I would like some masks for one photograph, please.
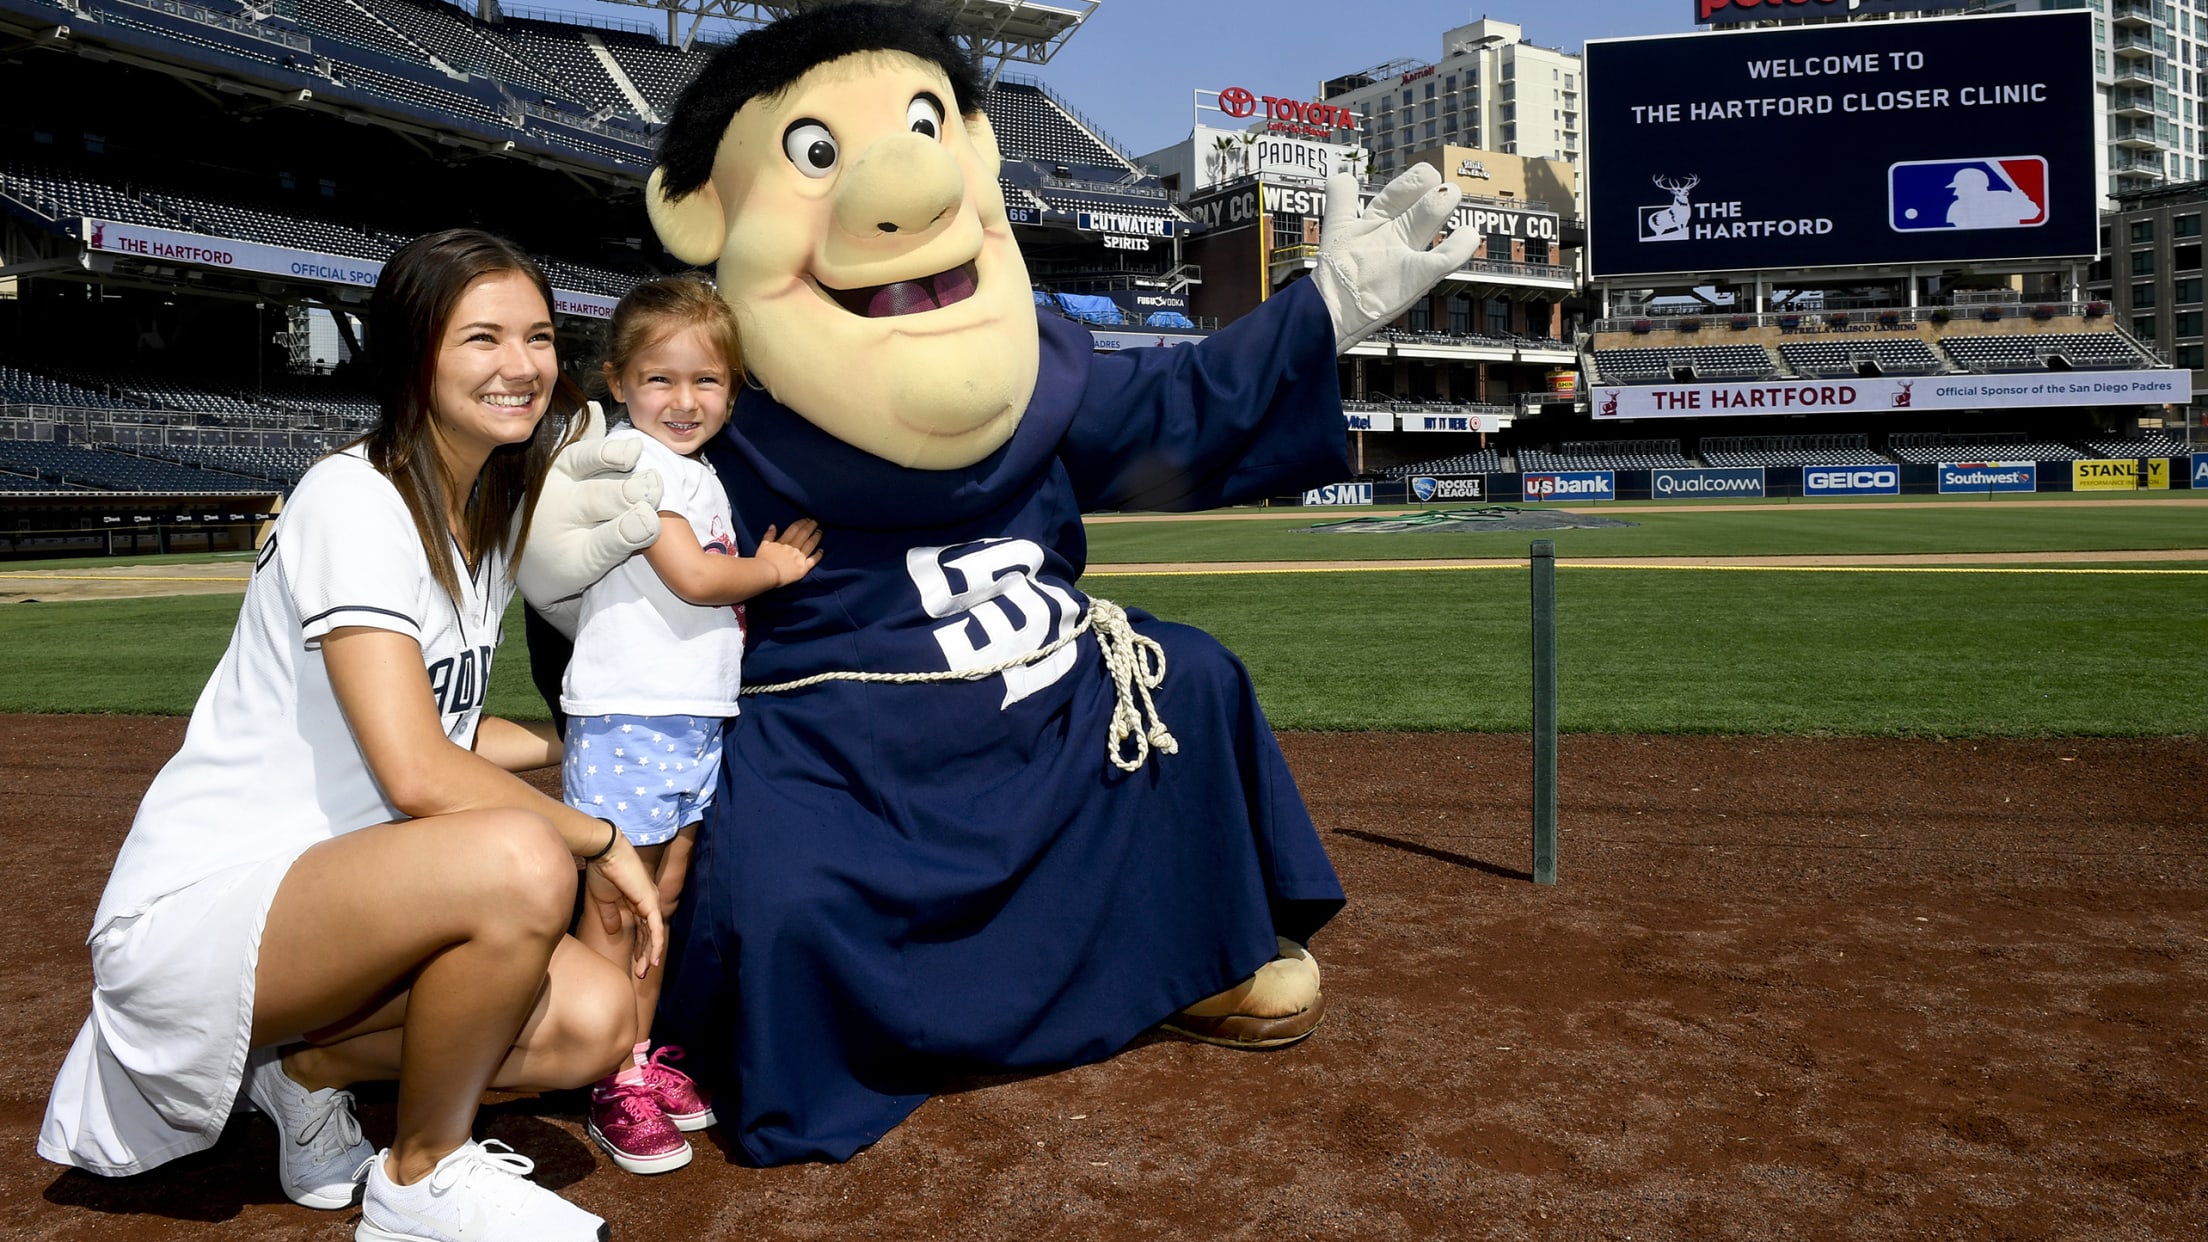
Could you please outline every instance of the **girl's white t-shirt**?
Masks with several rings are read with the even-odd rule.
[[[504,613],[514,589],[502,548],[487,553],[471,575],[456,544],[447,544],[463,593],[456,602],[435,581],[414,523],[398,491],[355,447],[320,461],[303,476],[260,552],[231,641],[195,706],[182,748],[158,774],[142,800],[95,916],[94,935],[114,919],[139,912],[157,899],[234,866],[286,854],[358,828],[406,818],[377,784],[332,689],[321,649],[321,638],[340,627],[368,627],[400,633],[417,640],[446,735],[457,745],[472,749]]]
[[[572,655],[563,678],[561,706],[569,715],[736,716],[744,640],[740,611],[733,605],[693,605],[670,590],[641,552],[632,555],[583,593]],[[736,556],[730,501],[713,468],[701,458],[684,457],[630,426],[610,431],[608,439],[635,438],[644,444],[636,469],[658,470],[663,483],[660,510],[684,516],[703,549]]]

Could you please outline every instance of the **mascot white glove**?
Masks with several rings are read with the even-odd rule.
[[[1419,163],[1392,181],[1361,211],[1357,179],[1342,173],[1328,179],[1317,266],[1311,277],[1326,304],[1334,326],[1338,353],[1345,352],[1399,315],[1449,273],[1469,261],[1482,237],[1468,228],[1453,231],[1436,246],[1432,243],[1459,203],[1462,193],[1456,186],[1442,184],[1439,171]]]
[[[630,555],[654,542],[661,529],[658,511],[662,485],[657,471],[633,472],[642,446],[635,440],[607,442],[603,412],[595,401],[587,408],[585,432],[557,455],[536,501],[529,539],[515,577],[526,600],[568,637],[573,638],[582,592]]]

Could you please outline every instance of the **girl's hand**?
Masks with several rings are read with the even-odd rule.
[[[783,532],[771,525],[766,529],[755,557],[774,571],[777,586],[786,585],[801,578],[819,563],[822,555],[818,527],[812,518],[801,518]]]
[[[624,912],[633,917],[638,928],[645,933],[634,937],[633,973],[641,979],[649,967],[660,964],[664,958],[665,934],[655,883],[632,846],[623,835],[609,854],[585,867],[585,897],[609,935],[620,935]]]

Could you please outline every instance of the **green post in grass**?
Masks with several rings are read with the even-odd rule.
[[[1532,633],[1533,750],[1534,756],[1533,791],[1532,872],[1535,884],[1551,885],[1556,882],[1557,827],[1557,671],[1555,561],[1553,540],[1534,540],[1531,545],[1532,596]]]

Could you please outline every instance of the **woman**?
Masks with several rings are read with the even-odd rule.
[[[184,745],[147,790],[93,922],[94,1010],[59,1073],[39,1142],[42,1156],[108,1175],[134,1173],[214,1143],[241,1088],[280,1130],[279,1175],[289,1198],[320,1209],[363,1204],[356,1239],[603,1238],[604,1223],[528,1181],[529,1160],[470,1137],[481,1092],[579,1087],[609,1073],[636,1041],[629,984],[619,968],[566,935],[581,859],[591,915],[613,930],[626,909],[644,926],[637,966],[659,959],[664,936],[652,883],[622,833],[535,791],[511,773],[559,761],[552,732],[479,715],[535,493],[582,398],[557,368],[548,284],[526,255],[489,234],[456,229],[402,247],[380,275],[369,313],[381,421],[366,438],[317,464],[301,481],[257,562],[236,632],[191,718]],[[381,1154],[362,1141],[346,1086],[391,1077],[399,1080],[397,1137]]]

